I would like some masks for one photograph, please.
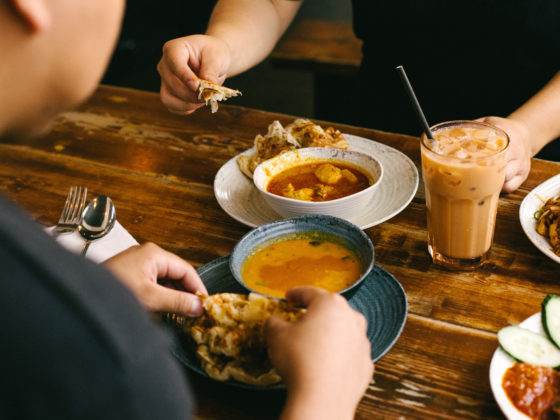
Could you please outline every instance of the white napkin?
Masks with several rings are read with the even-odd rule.
[[[104,237],[94,240],[90,244],[86,254],[87,258],[97,263],[101,263],[107,259],[130,247],[139,244],[134,238],[117,220],[110,232]],[[75,253],[80,253],[85,242],[85,240],[77,230],[71,233],[64,233],[59,235],[56,239],[60,244],[68,250]],[[54,228],[53,226],[46,229],[49,235]]]

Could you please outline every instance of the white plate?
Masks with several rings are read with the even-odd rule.
[[[496,401],[505,416],[510,420],[531,420],[530,418],[518,410],[512,403],[507,396],[502,386],[503,373],[516,362],[499,347],[494,353],[490,365],[489,373],[490,379],[490,385]],[[519,326],[538,333],[545,335],[541,322],[541,313],[536,313],[519,324]]]
[[[349,134],[344,134],[351,150],[359,151],[373,156],[381,162],[384,172],[383,178],[374,197],[361,214],[348,219],[363,230],[381,223],[400,213],[410,202],[416,193],[419,181],[418,172],[413,162],[401,152],[393,148],[378,142]],[[219,204],[225,212],[238,221],[251,227],[256,227],[266,223],[283,219],[270,208],[252,182],[240,171],[236,160],[239,155],[224,164],[217,173],[214,182],[214,193]],[[241,154],[250,154],[250,149]]]
[[[537,223],[533,216],[535,212],[543,206],[544,202],[542,201],[560,195],[560,174],[549,179],[532,190],[523,200],[520,207],[519,214],[521,225],[526,235],[537,248],[550,258],[560,264],[560,256],[556,255],[551,249],[551,245],[547,238],[537,233],[536,229]]]

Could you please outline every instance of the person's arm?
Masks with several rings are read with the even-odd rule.
[[[207,290],[194,268],[188,263],[176,255],[164,250],[153,243],[146,243],[139,246],[134,246],[118,254],[104,262],[104,266],[110,271],[126,286],[130,289],[144,307],[150,311],[154,311],[178,313],[191,317],[198,316],[203,312],[200,299],[192,293],[199,292],[207,295]]]
[[[506,118],[492,117],[487,117],[480,119],[505,130],[510,139],[510,149],[508,153],[508,163],[506,167],[506,178],[503,188],[503,192],[511,192],[517,189],[525,180],[529,174],[531,158],[535,155],[546,145],[560,136],[560,73],[557,73],[549,83],[529,100]]]
[[[228,77],[241,73],[262,61],[272,50],[293,19],[302,1],[284,0],[219,0],[214,9],[205,35],[195,35],[174,39],[165,43],[162,56],[157,67],[162,82],[160,92],[162,102],[171,112],[186,116],[205,104],[197,98],[197,92],[200,78],[221,84]]]
[[[293,304],[307,307],[307,313],[296,323],[290,323],[274,316],[267,322],[266,333],[270,359],[286,384],[287,390],[287,399],[280,420],[286,420],[308,419],[306,420],[353,419],[356,408],[372,378],[374,366],[371,357],[371,346],[366,334],[367,323],[363,315],[353,310],[342,296],[328,293],[321,289],[310,287],[301,287],[288,291],[286,299]]]
[[[254,66],[268,56],[295,16],[301,4],[301,1],[285,0],[220,0],[216,5],[210,19],[206,34],[222,40],[228,45],[231,56],[231,62],[228,72],[228,76],[236,75]]]

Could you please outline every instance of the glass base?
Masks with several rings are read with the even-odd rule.
[[[428,245],[428,251],[432,258],[434,264],[440,265],[453,270],[473,270],[479,267],[487,261],[490,255],[490,249],[485,253],[479,257],[468,259],[454,258],[446,256],[438,252],[430,245]]]

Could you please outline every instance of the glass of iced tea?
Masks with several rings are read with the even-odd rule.
[[[471,121],[452,121],[438,124],[431,128],[434,139],[429,139],[424,133],[421,140],[422,173],[425,189],[427,210],[428,248],[434,263],[456,269],[468,270],[476,268],[486,261],[489,256],[493,238],[499,195],[505,179],[506,151],[509,145],[509,138],[503,130],[484,123]]]

